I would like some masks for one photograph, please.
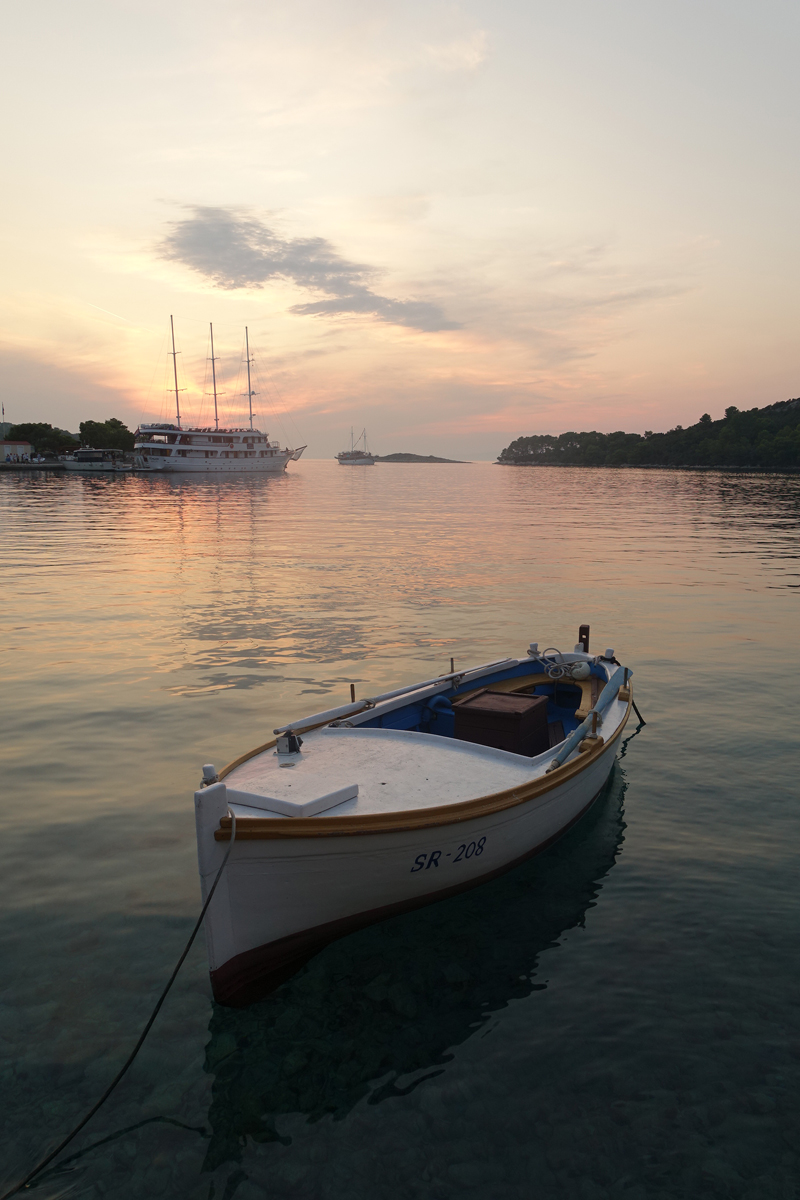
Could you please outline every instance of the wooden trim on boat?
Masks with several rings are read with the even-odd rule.
[[[218,781],[222,781],[230,772],[252,758],[265,751],[277,745],[277,738],[273,738],[268,742],[249,751],[243,754],[225,766],[218,774]]]
[[[633,697],[628,700],[626,712],[615,733],[605,743],[599,738],[594,746],[549,773],[517,787],[458,803],[398,812],[342,816],[252,818],[243,816],[237,819],[236,840],[280,840],[308,837],[324,837],[396,832],[442,826],[482,817],[511,808],[553,790],[587,769],[619,738],[629,718]],[[226,816],[222,818],[214,836],[217,841],[230,841],[231,818]],[[220,773],[220,780],[232,769],[275,743],[270,742],[236,760]]]
[[[584,721],[596,704],[605,685],[603,681],[594,676],[584,681],[576,681],[581,688],[582,696],[581,702],[574,715],[579,722]]]

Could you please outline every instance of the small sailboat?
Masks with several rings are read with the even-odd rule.
[[[174,327],[172,315],[170,319],[176,416],[176,423],[142,423],[136,432],[135,465],[138,470],[171,473],[277,473],[285,471],[289,461],[298,461],[306,447],[281,448],[279,441],[270,441],[268,433],[254,428],[252,399],[257,393],[252,389],[251,376],[252,359],[249,348],[249,329],[245,327],[245,335],[249,413],[249,427],[220,428],[218,409],[218,395],[212,323],[210,327],[214,414],[214,427],[187,427],[182,424],[181,417]]]
[[[340,465],[374,465],[376,458],[370,451],[367,442],[366,432],[364,428],[358,439],[353,439],[353,430],[351,426],[351,446],[349,450],[339,452],[336,457]]]
[[[480,884],[544,849],[584,814],[607,782],[632,704],[630,670],[618,664],[611,649],[594,656],[588,652],[589,632],[586,625],[572,654],[531,645],[526,654],[449,673],[365,699],[352,702],[281,725],[272,740],[244,754],[219,772],[207,763],[195,799],[199,870],[204,899],[225,862],[205,923],[212,986],[217,1002],[239,1008],[261,998],[298,970],[319,949],[352,930]]]

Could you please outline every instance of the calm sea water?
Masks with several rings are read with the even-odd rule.
[[[223,765],[289,718],[346,700],[350,681],[366,694],[459,666],[524,651],[530,641],[571,649],[581,622],[591,623],[593,649],[613,648],[635,671],[635,695],[648,724],[626,744],[604,798],[569,836],[541,857],[486,887],[354,935],[328,949],[268,1000],[241,1013],[213,1007],[199,939],[133,1070],[56,1169],[41,1178],[36,1195],[204,1200],[520,1198],[582,1200],[705,1197],[794,1200],[800,1180],[800,1044],[797,643],[800,573],[800,481],[795,477],[619,470],[525,470],[490,466],[386,465],[345,471],[332,462],[300,461],[284,478],[213,481],[1,475],[3,788],[0,887],[1,1182],[9,1186],[78,1120],[122,1063],[183,945],[199,908],[192,797],[204,761]]]

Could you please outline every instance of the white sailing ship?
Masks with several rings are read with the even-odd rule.
[[[134,466],[139,470],[173,473],[276,473],[284,471],[290,461],[298,461],[306,447],[282,448],[279,441],[271,441],[267,432],[254,429],[252,399],[257,393],[252,389],[250,368],[253,360],[249,352],[249,333],[246,327],[247,394],[249,405],[249,427],[221,428],[219,424],[218,399],[212,325],[211,331],[211,355],[214,407],[214,427],[184,427],[181,421],[174,325],[171,316],[172,351],[176,417],[175,423],[141,423],[136,433]]]
[[[351,426],[351,448],[338,453],[336,457],[340,465],[374,465],[376,458],[369,450],[366,435],[366,429],[362,430],[362,434],[354,441],[353,430]]]

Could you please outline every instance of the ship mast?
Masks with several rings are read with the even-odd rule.
[[[175,342],[173,316],[171,314],[170,319],[171,328],[172,348],[171,354],[173,358],[174,378],[174,385],[176,405],[176,410],[177,426],[180,431],[181,425],[179,402],[179,392],[177,374],[177,353],[175,349]]]
[[[251,383],[250,365],[253,360],[250,356],[249,351],[249,337],[247,326],[245,330],[246,336],[246,355],[247,367],[248,389],[247,394],[249,402],[249,410],[250,430],[253,431],[253,422],[252,399],[254,395],[259,394],[252,390]]]
[[[217,396],[217,390],[215,368],[215,362],[213,336],[213,323],[210,323],[211,355],[213,389],[215,420],[215,430],[219,430]]]

